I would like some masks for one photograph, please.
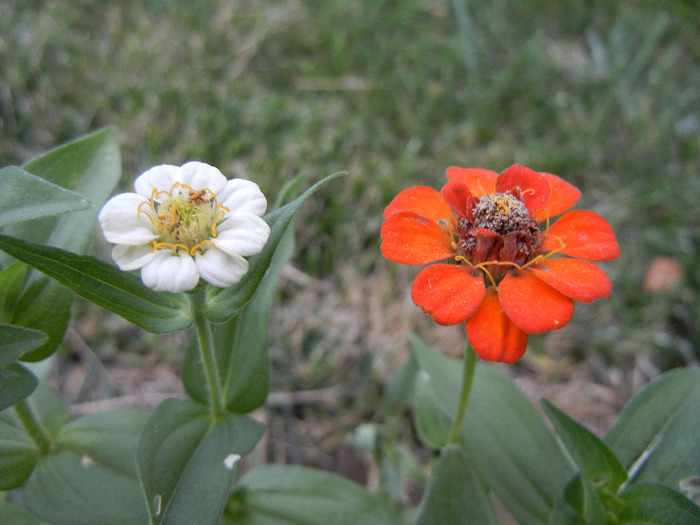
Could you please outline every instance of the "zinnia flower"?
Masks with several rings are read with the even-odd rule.
[[[520,359],[525,352],[529,334],[537,334],[564,327],[573,315],[574,300],[587,303],[610,295],[611,282],[604,272],[590,261],[606,261],[616,258],[620,252],[613,230],[603,218],[593,212],[582,210],[568,211],[580,197],[579,190],[555,175],[536,172],[516,164],[500,174],[489,170],[451,167],[447,170],[448,182],[440,192],[425,186],[411,187],[399,193],[386,209],[382,229],[382,252],[385,257],[404,264],[430,264],[419,273],[412,286],[412,299],[441,325],[451,325],[465,322],[468,339],[482,359],[512,363]],[[550,225],[550,218],[563,214],[557,221]]]
[[[112,257],[122,270],[140,270],[143,283],[157,291],[183,292],[195,288],[201,278],[218,287],[228,287],[238,282],[248,270],[248,262],[244,257],[260,253],[269,236],[270,228],[262,218],[267,206],[266,200],[256,183],[242,179],[229,180],[215,167],[199,162],[189,162],[182,166],[162,165],[151,168],[136,178],[134,185],[136,192],[116,195],[105,204],[98,217],[105,238],[116,245],[112,251]]]

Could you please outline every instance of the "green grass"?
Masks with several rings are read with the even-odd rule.
[[[288,178],[305,173],[311,182],[340,169],[350,173],[305,206],[299,221],[297,266],[311,276],[327,278],[335,297],[322,303],[334,312],[325,315],[316,303],[281,327],[323,334],[296,338],[325,348],[308,358],[315,385],[337,377],[327,365],[350,353],[350,362],[367,352],[402,341],[405,331],[394,338],[330,335],[313,318],[339,319],[343,331],[371,320],[361,314],[371,305],[387,312],[397,303],[403,304],[412,273],[382,260],[378,250],[382,208],[407,185],[424,184],[440,188],[447,165],[481,166],[500,171],[515,162],[560,175],[583,189],[580,206],[600,212],[614,225],[624,254],[606,266],[616,285],[612,299],[580,308],[566,334],[565,352],[582,358],[594,351],[610,364],[627,366],[643,355],[660,368],[699,362],[700,335],[696,321],[700,312],[700,176],[700,39],[697,1],[644,2],[381,0],[371,2],[332,0],[145,2],[11,0],[0,5],[0,165],[19,163],[55,145],[103,125],[118,125],[122,134],[126,189],[137,174],[154,164],[200,159],[220,167],[228,175],[252,178],[272,197]],[[657,254],[673,257],[684,269],[681,287],[651,296],[640,289],[646,267]],[[560,359],[549,338],[535,338],[534,350]],[[302,293],[297,288],[284,295],[284,306],[294,305]],[[414,314],[412,328],[425,329],[431,325]],[[275,334],[280,348],[289,334]],[[383,328],[396,332],[388,320]]]

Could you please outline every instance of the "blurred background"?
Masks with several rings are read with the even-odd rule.
[[[512,377],[534,401],[543,394],[597,432],[604,433],[630,395],[664,370],[700,363],[700,113],[700,2],[696,0],[621,1],[539,0],[191,0],[187,2],[83,0],[4,0],[0,5],[0,166],[22,163],[43,151],[106,125],[120,128],[124,171],[121,190],[129,190],[134,177],[152,165],[201,160],[219,167],[228,176],[255,180],[272,202],[285,181],[303,173],[309,184],[340,169],[349,171],[306,202],[297,220],[297,253],[283,275],[269,335],[273,386],[269,406],[259,415],[271,426],[266,448],[259,453],[269,461],[302,462],[338,471],[364,482],[376,482],[376,465],[361,451],[375,448],[378,433],[388,443],[414,445],[410,420],[380,401],[393,371],[407,357],[409,332],[416,332],[438,351],[460,357],[466,340],[463,327],[437,327],[410,301],[410,285],[418,270],[384,260],[379,252],[382,209],[401,190],[416,183],[441,188],[449,164],[502,170],[514,163],[557,174],[583,190],[578,206],[600,213],[613,225],[623,250],[620,259],[602,265],[615,283],[612,298],[578,307],[568,327],[531,339],[530,349],[516,366],[491,365]],[[76,303],[74,325],[50,375],[78,414],[111,406],[155,406],[162,398],[179,393],[178,372],[187,333],[156,338],[85,302]],[[109,259],[109,248],[96,232],[94,253]]]

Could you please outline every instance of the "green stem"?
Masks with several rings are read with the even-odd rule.
[[[455,416],[448,437],[448,444],[459,444],[459,436],[463,421],[466,414],[473,382],[473,379],[477,361],[477,355],[471,346],[467,343],[463,364],[463,371],[461,388],[459,402]]]
[[[32,438],[39,448],[42,454],[48,454],[51,449],[51,440],[35,416],[31,408],[25,399],[14,405],[14,410],[23,426],[31,438]]]
[[[190,294],[193,320],[198,336],[198,344],[201,358],[211,399],[211,408],[213,416],[218,417],[224,414],[224,407],[221,388],[221,381],[216,361],[212,332],[210,323],[204,314],[205,304],[204,290],[198,290]]]

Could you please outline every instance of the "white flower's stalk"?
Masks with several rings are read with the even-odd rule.
[[[51,440],[37,419],[34,413],[26,400],[26,398],[14,405],[15,412],[24,428],[39,448],[42,454],[48,454],[51,450]]]
[[[459,444],[460,436],[460,431],[466,414],[473,382],[473,379],[477,361],[477,355],[471,345],[467,343],[463,365],[463,374],[459,401],[456,414],[449,432],[447,444]]]
[[[191,305],[192,318],[197,332],[198,340],[198,346],[205,374],[211,400],[211,411],[213,416],[217,418],[223,415],[225,411],[221,388],[221,379],[217,365],[212,333],[209,321],[204,315],[205,307],[205,292],[202,288],[189,294]]]

